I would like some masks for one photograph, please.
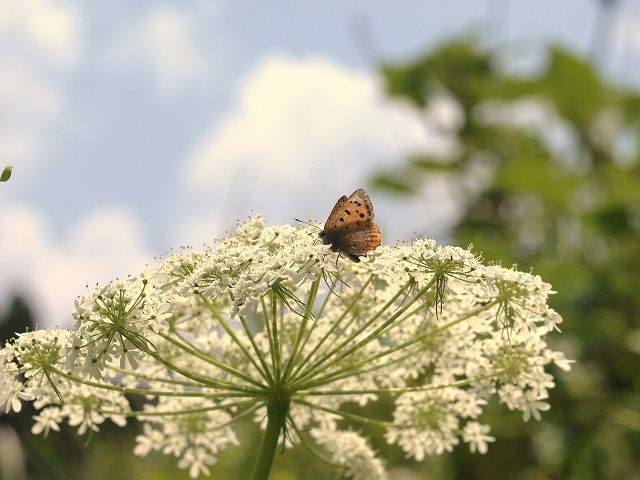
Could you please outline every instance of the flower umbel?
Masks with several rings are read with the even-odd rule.
[[[133,453],[143,456],[155,451],[173,455],[193,478],[206,473],[223,449],[238,442],[233,425],[243,418],[252,418],[265,429],[253,479],[267,479],[278,443],[303,445],[319,458],[334,464],[348,479],[388,478],[370,442],[354,429],[364,425],[380,427],[387,442],[399,445],[408,456],[420,461],[428,455],[440,454],[465,441],[472,452],[485,453],[491,441],[490,427],[477,421],[492,395],[511,409],[521,410],[525,421],[548,409],[549,391],[555,384],[545,369],[551,362],[567,370],[569,361],[546,346],[545,338],[562,320],[546,303],[551,288],[537,276],[495,266],[485,266],[469,250],[439,246],[431,240],[420,240],[408,245],[378,248],[361,264],[337,259],[329,246],[318,244],[312,230],[288,226],[270,227],[257,215],[206,251],[183,250],[137,276],[97,286],[94,292],[76,301],[74,330],[44,330],[21,334],[0,351],[0,409],[19,411],[22,401],[32,401],[39,411],[32,432],[47,434],[65,420],[81,433],[96,431],[107,418],[122,426],[129,417],[144,424]],[[386,418],[371,418],[364,407],[383,398],[392,398],[396,409]],[[139,410],[132,410],[127,396],[138,396],[147,403]],[[361,413],[354,413],[353,404],[361,406]]]

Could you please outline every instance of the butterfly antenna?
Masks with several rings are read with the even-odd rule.
[[[318,226],[305,221],[303,221],[299,219],[295,218],[294,220],[300,223],[302,223],[314,228],[318,229],[318,230],[322,231],[322,229],[318,227]]]

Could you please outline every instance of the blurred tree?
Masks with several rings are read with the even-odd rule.
[[[443,476],[461,478],[640,478],[640,205],[639,117],[640,95],[607,82],[591,64],[561,48],[549,47],[546,65],[539,72],[525,77],[504,71],[494,53],[481,50],[472,38],[451,41],[422,57],[401,65],[384,65],[381,70],[390,96],[407,100],[422,113],[427,112],[435,98],[446,98],[464,115],[455,132],[456,146],[446,158],[418,154],[396,169],[380,173],[372,180],[376,186],[396,194],[413,195],[430,176],[446,175],[457,192],[462,212],[454,231],[458,243],[471,244],[488,259],[517,263],[521,269],[530,267],[558,290],[551,303],[565,319],[562,349],[578,361],[571,373],[559,376],[560,387],[550,400],[552,407],[540,423],[522,425],[503,416],[487,420],[498,440],[485,457],[471,456],[459,450],[450,457]]]
[[[23,332],[29,330],[33,330],[35,327],[33,316],[27,304],[23,298],[19,296],[13,298],[5,315],[0,318],[0,345],[4,346],[5,342],[11,338],[14,337],[16,332]]]

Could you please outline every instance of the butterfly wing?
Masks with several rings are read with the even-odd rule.
[[[380,228],[372,222],[368,222],[358,229],[345,234],[343,239],[338,246],[340,250],[346,253],[357,257],[365,255],[376,248],[381,245],[382,239]]]
[[[369,196],[361,187],[351,194],[348,198],[344,196],[339,199],[331,213],[325,225],[325,231],[328,239],[335,249],[341,251],[355,261],[359,261],[358,256],[365,255],[379,246],[382,239],[380,229],[373,221],[374,216],[373,205]]]
[[[364,189],[360,188],[353,192],[347,200],[348,205],[352,207],[356,216],[361,220],[373,220],[374,218],[373,204],[369,196]]]
[[[374,217],[373,210],[373,206],[369,196],[364,190],[360,188],[353,193],[349,197],[343,196],[337,201],[326,222],[324,228],[328,235],[333,236],[335,232],[339,231],[347,232],[355,230],[368,222],[372,221]]]
[[[341,222],[339,220],[342,208],[347,201],[346,195],[343,195],[336,203],[331,212],[326,222],[325,221],[324,231],[329,233],[339,227]]]

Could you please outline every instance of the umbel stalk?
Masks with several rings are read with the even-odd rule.
[[[268,421],[266,429],[263,436],[257,461],[255,467],[252,480],[268,480],[274,457],[276,452],[281,432],[284,428],[288,411],[289,411],[290,401],[288,394],[281,392],[274,394],[267,405],[267,415]]]

